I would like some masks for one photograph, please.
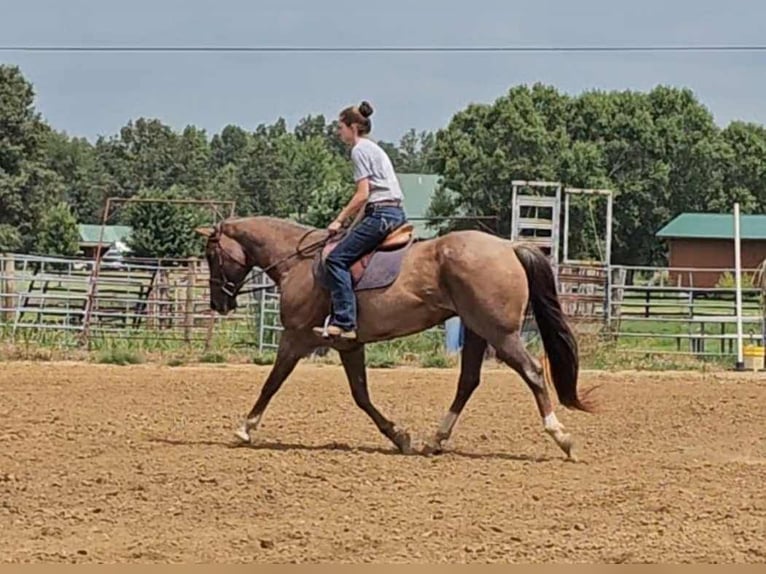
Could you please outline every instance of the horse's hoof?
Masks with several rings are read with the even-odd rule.
[[[574,441],[570,434],[565,433],[560,436],[555,437],[556,441],[559,446],[567,456],[568,460],[576,461],[577,459],[574,453]]]
[[[251,438],[248,431],[243,428],[238,430],[234,434],[239,440],[242,444],[250,444]]]
[[[444,451],[442,446],[440,443],[433,441],[429,441],[424,444],[422,451],[422,455],[426,456],[441,455]]]
[[[414,450],[411,445],[411,438],[408,432],[401,430],[396,432],[394,437],[394,441],[400,452],[403,454],[409,455],[414,454]]]

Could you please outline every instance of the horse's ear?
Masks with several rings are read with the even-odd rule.
[[[195,232],[199,234],[204,237],[208,238],[212,236],[216,230],[212,227],[199,227],[195,229]]]

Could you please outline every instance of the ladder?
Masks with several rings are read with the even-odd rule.
[[[548,255],[553,265],[557,268],[559,260],[561,198],[562,188],[560,183],[540,181],[525,181],[513,180],[511,235],[510,240],[515,241],[522,241],[535,245]]]
[[[514,180],[512,184],[512,214],[510,240],[515,241],[522,241],[536,246],[549,256],[549,260],[554,267],[554,275],[558,287],[559,236],[562,187],[560,183],[540,181],[528,181]],[[539,338],[539,330],[533,315],[529,314],[526,318],[522,327],[522,338],[527,346]]]

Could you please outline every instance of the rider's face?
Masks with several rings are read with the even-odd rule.
[[[353,144],[355,139],[355,133],[352,127],[347,125],[342,121],[338,121],[338,134],[342,142],[348,145]]]

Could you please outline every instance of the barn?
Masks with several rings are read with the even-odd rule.
[[[711,269],[711,271],[677,271],[673,273],[672,281],[681,285],[708,288],[716,286],[725,270],[733,270],[735,265],[734,258],[734,219],[732,214],[682,213],[657,232],[656,236],[666,241],[669,253],[669,267],[689,269]],[[766,215],[741,215],[741,250],[743,271],[756,269],[766,258]]]
[[[101,245],[104,249],[104,253],[108,253],[112,256],[122,255],[129,251],[126,242],[132,231],[132,227],[117,225],[104,225],[103,238],[101,236],[101,226],[93,224],[78,224],[79,243],[79,247],[83,255],[88,258],[95,258],[98,248],[100,238],[102,241]]]

